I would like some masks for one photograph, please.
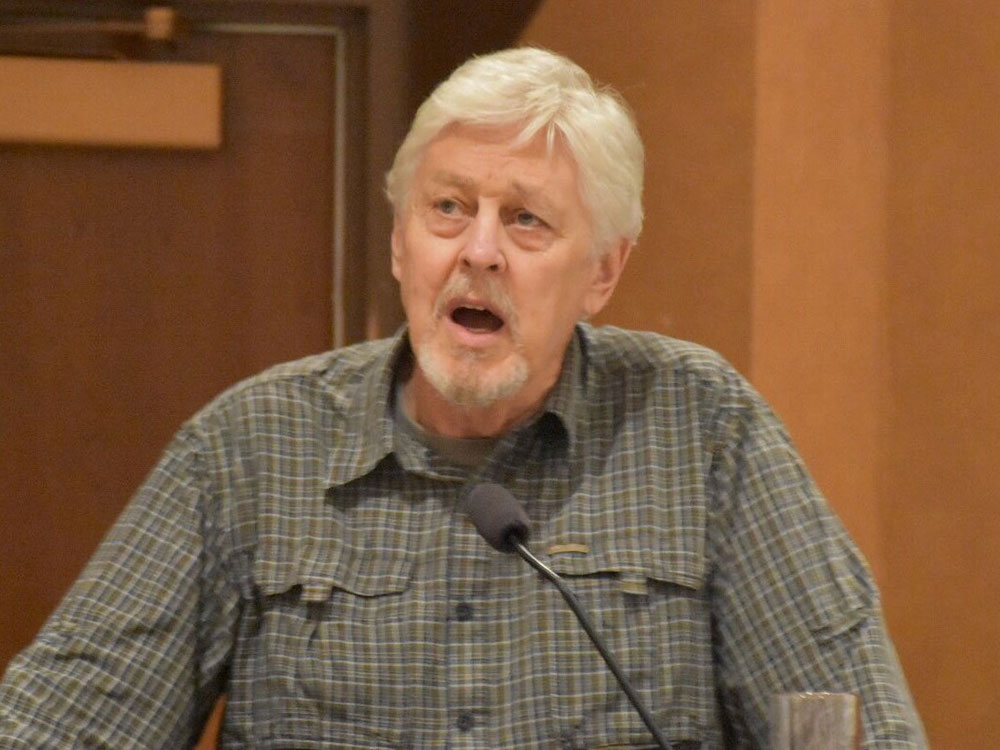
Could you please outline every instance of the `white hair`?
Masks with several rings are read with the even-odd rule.
[[[398,217],[403,213],[410,185],[425,148],[446,127],[454,123],[494,126],[521,126],[516,143],[526,144],[543,131],[550,153],[561,136],[577,166],[582,199],[594,223],[595,247],[602,250],[623,238],[634,244],[641,230],[643,218],[642,202],[644,151],[634,120],[626,104],[614,90],[598,87],[583,69],[563,56],[538,48],[522,47],[473,58],[462,65],[427,98],[418,111],[386,177],[386,193]]]

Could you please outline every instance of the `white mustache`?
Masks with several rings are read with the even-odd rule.
[[[475,279],[465,273],[453,276],[439,294],[435,306],[435,313],[437,317],[444,317],[447,313],[450,302],[457,297],[474,297],[482,302],[498,315],[515,331],[517,330],[517,315],[513,303],[499,282],[490,277]]]

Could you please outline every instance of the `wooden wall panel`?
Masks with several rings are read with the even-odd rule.
[[[609,3],[602,0],[550,1],[542,3],[521,39],[569,55],[600,81],[618,88],[634,108],[647,151],[646,225],[613,300],[597,321],[657,331],[708,344],[746,371],[750,365],[750,304],[752,284],[752,200],[754,33],[751,3],[706,3],[690,0],[670,3],[669,9],[646,0]]]
[[[887,329],[891,379],[883,510],[891,587],[885,595],[898,619],[901,654],[910,666],[913,686],[923,700],[924,717],[937,748],[1000,748],[1000,647],[1000,556],[996,553],[1000,529],[1000,304],[1000,201],[1000,5],[990,2],[896,3],[892,4],[891,103],[888,138],[892,168],[887,219],[889,263]]]
[[[754,174],[753,295],[750,309],[752,360],[749,376],[785,420],[815,478],[872,564],[880,584],[887,584],[879,503],[882,427],[886,398],[885,315],[887,146],[885,137],[888,34],[886,9],[880,3],[802,3],[798,0],[767,0],[756,3],[756,105]]]
[[[221,152],[63,148],[24,146],[0,148],[0,343],[4,406],[0,413],[2,500],[0,504],[0,600],[19,605],[0,608],[0,664],[28,641],[60,597],[180,423],[221,390],[270,364],[324,349],[330,346],[332,242],[331,196],[334,57],[330,40],[230,37],[192,39],[185,53],[220,60],[226,71],[227,134]]]
[[[650,152],[646,233],[605,320],[694,338],[723,351],[758,383],[783,414],[825,492],[877,568],[892,630],[933,746],[961,750],[998,745],[995,723],[1000,677],[1000,577],[993,546],[1000,533],[1000,480],[994,466],[1000,451],[1000,409],[996,395],[1000,360],[1000,182],[1000,123],[999,5],[975,1],[923,5],[889,0],[840,4],[763,0],[728,3],[606,3],[545,0],[523,38],[567,54],[625,93],[634,106]],[[678,138],[700,125],[704,133]]]

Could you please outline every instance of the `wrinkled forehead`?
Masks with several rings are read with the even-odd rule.
[[[411,199],[428,186],[451,187],[462,190],[506,190],[512,193],[543,198],[550,193],[570,193],[560,197],[582,202],[578,166],[563,138],[557,134],[552,138],[544,129],[526,138],[523,125],[485,125],[469,123],[452,123],[439,131],[426,145],[417,162],[409,194]]]

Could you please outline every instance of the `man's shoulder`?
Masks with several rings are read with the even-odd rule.
[[[273,365],[232,385],[211,401],[195,416],[198,420],[236,408],[242,411],[249,406],[276,408],[294,408],[294,404],[305,405],[314,403],[336,408],[349,402],[363,385],[365,377],[386,363],[397,339],[379,339],[350,345]]]
[[[676,379],[699,381],[707,384],[730,385],[743,381],[735,369],[721,354],[705,346],[649,331],[630,330],[611,326],[582,326],[581,330],[589,368],[612,379]]]
[[[336,384],[341,381],[355,379],[358,373],[363,373],[371,367],[382,363],[389,354],[397,339],[392,338],[384,338],[357,343],[273,365],[236,385],[236,388],[281,381],[307,379],[320,379],[326,384]]]

